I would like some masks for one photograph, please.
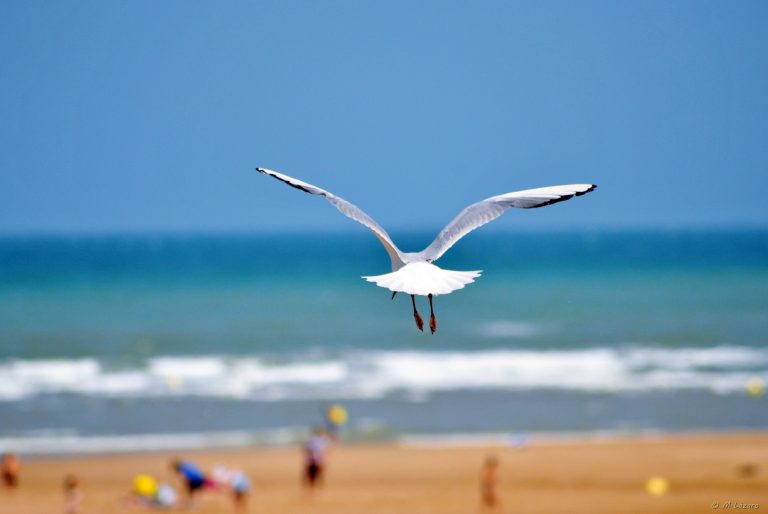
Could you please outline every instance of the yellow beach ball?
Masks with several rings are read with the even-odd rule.
[[[345,408],[339,405],[334,405],[329,408],[328,413],[328,419],[335,425],[342,425],[346,423],[348,419],[348,414]]]
[[[757,398],[765,394],[765,383],[762,378],[758,377],[754,377],[747,381],[746,389],[749,395],[753,397],[753,398]]]
[[[669,482],[666,478],[659,476],[653,476],[646,481],[645,488],[648,494],[658,497],[665,495],[669,489]]]
[[[155,478],[149,475],[141,474],[133,478],[133,491],[137,494],[144,497],[154,497],[158,489],[158,484]]]

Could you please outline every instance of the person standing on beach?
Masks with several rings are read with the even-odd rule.
[[[234,472],[230,478],[230,485],[232,493],[232,497],[234,508],[236,513],[243,513],[247,511],[248,499],[250,488],[250,482],[247,476],[244,472],[238,470]]]
[[[501,502],[498,493],[498,476],[497,472],[498,468],[498,459],[493,455],[489,455],[484,462],[480,479],[481,505],[481,512],[493,513],[497,512],[501,512]]]
[[[250,481],[248,477],[242,470],[234,469],[229,469],[222,466],[217,466],[212,473],[213,480],[217,486],[229,490],[231,493],[235,513],[243,513],[247,511],[248,500],[250,489]]]
[[[326,455],[330,442],[328,437],[323,429],[315,426],[312,430],[309,438],[304,446],[304,451],[306,460],[305,464],[304,485],[310,493],[323,485],[324,474],[324,470],[326,462]]]
[[[171,468],[180,475],[184,481],[186,490],[186,507],[191,509],[194,505],[194,501],[197,493],[203,489],[208,482],[204,473],[196,466],[190,462],[182,460],[178,458],[174,458],[171,462]]]
[[[65,476],[63,483],[64,501],[64,514],[81,514],[81,505],[83,496],[81,482],[78,476],[70,473]]]
[[[19,486],[20,466],[20,458],[14,453],[4,453],[0,469],[4,486],[9,489],[15,489]]]

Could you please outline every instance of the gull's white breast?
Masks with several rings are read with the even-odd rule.
[[[430,294],[434,295],[447,294],[459,289],[472,282],[480,275],[482,271],[461,271],[445,270],[427,262],[411,262],[394,272],[382,275],[361,277],[391,291],[401,292],[411,295],[421,295],[426,296]]]

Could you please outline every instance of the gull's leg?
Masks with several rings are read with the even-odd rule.
[[[423,321],[416,308],[415,299],[415,295],[411,295],[412,302],[413,308],[413,313],[414,317],[417,327],[420,331],[423,331]]]
[[[436,330],[437,326],[436,319],[433,309],[432,300],[432,294],[429,294],[428,296],[430,307],[430,320],[429,324],[432,335],[433,334],[437,331]]]

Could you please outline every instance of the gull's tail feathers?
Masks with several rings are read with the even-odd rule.
[[[407,264],[395,272],[376,276],[365,276],[361,278],[394,292],[401,292],[411,295],[419,295],[426,296],[430,294],[434,295],[447,294],[464,287],[468,284],[474,282],[476,278],[480,276],[481,271],[461,271],[445,270],[425,261]]]

